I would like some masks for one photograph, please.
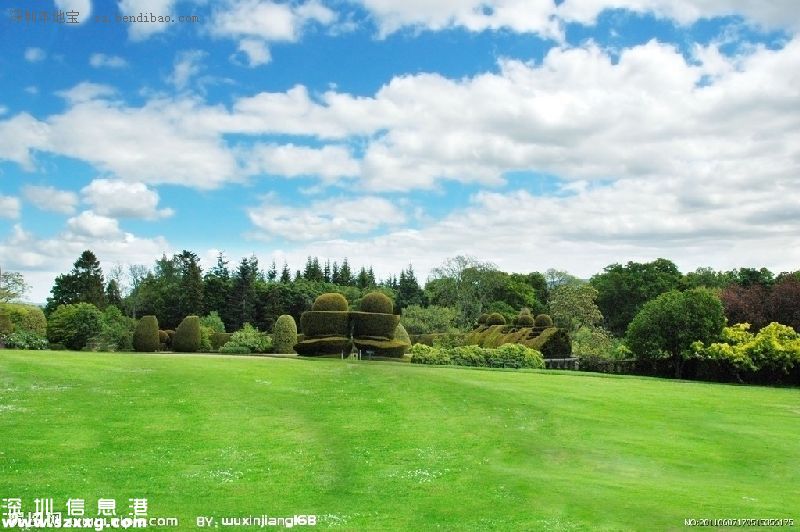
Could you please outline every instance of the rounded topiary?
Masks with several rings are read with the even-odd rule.
[[[277,319],[274,325],[272,339],[274,352],[280,354],[289,354],[294,353],[293,347],[297,342],[297,326],[294,318],[290,315],[280,315]]]
[[[516,326],[524,328],[533,327],[535,323],[534,318],[529,314],[522,314],[516,318]]]
[[[342,294],[336,293],[324,293],[316,298],[312,306],[312,311],[348,311],[348,303],[346,299]]]
[[[393,314],[393,304],[391,298],[380,292],[371,292],[363,297],[360,304],[360,308],[361,312],[387,314]]]
[[[535,317],[534,323],[536,327],[552,327],[553,323],[552,319],[549,315],[545,314],[540,314]]]
[[[138,352],[154,352],[158,350],[162,342],[160,339],[160,333],[156,316],[148,315],[143,317],[138,321],[133,337],[133,347]]]
[[[482,313],[479,317],[477,321],[478,325],[485,325],[487,322],[489,316],[490,315],[486,313]]]
[[[310,337],[349,336],[349,313],[338,311],[311,311],[302,313],[300,323],[302,332],[305,336]]]
[[[187,316],[180,324],[175,331],[173,342],[173,350],[180,352],[197,352],[200,348],[201,342],[200,319],[198,316]]]
[[[487,325],[505,325],[506,321],[505,317],[501,313],[494,312],[488,316],[486,321]]]

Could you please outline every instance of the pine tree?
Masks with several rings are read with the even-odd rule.
[[[123,302],[118,283],[115,279],[111,279],[106,285],[105,296],[105,300],[107,305],[113,305],[122,310],[122,304]]]
[[[62,304],[83,303],[90,303],[101,309],[105,306],[105,287],[102,270],[96,255],[90,250],[85,250],[76,261],[70,273],[59,275],[56,279],[45,309],[50,313]]]
[[[422,305],[424,301],[424,293],[417,280],[412,266],[410,264],[407,270],[402,270],[396,287],[397,291],[397,295],[395,304],[397,308],[401,309],[411,305]]]
[[[256,295],[255,284],[258,277],[258,260],[254,255],[249,258],[243,258],[240,263],[238,268],[233,277],[232,287],[228,301],[230,316],[229,320],[222,319],[234,331],[240,329],[245,322],[253,323],[255,319],[255,311]]]
[[[356,279],[356,283],[357,287],[363,290],[370,286],[369,281],[369,277],[366,269],[362,266],[360,269]]]
[[[325,265],[323,270],[323,274],[324,282],[329,283],[331,282],[331,275],[332,273],[330,260],[326,259]]]
[[[334,283],[344,286],[352,286],[354,283],[354,279],[347,258],[344,258],[343,262],[339,270],[339,282]]]
[[[208,315],[214,310],[222,317],[223,321],[229,316],[227,305],[227,299],[232,286],[228,262],[225,258],[224,254],[220,252],[217,257],[217,263],[205,275],[203,281],[203,314]]]
[[[270,284],[271,283],[275,282],[277,278],[277,269],[275,260],[273,260],[267,273],[267,280]]]
[[[290,270],[287,263],[285,261],[284,263],[280,278],[280,283],[287,284],[291,283],[291,275]]]
[[[203,307],[204,285],[202,275],[202,271],[199,264],[199,257],[194,253],[184,249],[180,254],[175,255],[175,261],[178,265],[180,270],[180,282],[179,315],[185,316],[201,314]]]

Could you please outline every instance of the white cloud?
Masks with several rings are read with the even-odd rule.
[[[67,227],[72,236],[79,238],[101,239],[106,238],[116,237],[122,234],[117,220],[106,216],[102,216],[90,211],[83,211],[78,215],[67,220]]]
[[[25,87],[24,91],[29,94],[34,96],[39,94],[39,91],[38,87],[34,85],[30,85],[30,86]]]
[[[202,63],[207,54],[201,50],[188,50],[179,52],[176,56],[172,73],[168,78],[168,82],[175,86],[178,91],[183,90],[187,88],[191,80],[197,76],[202,71],[204,67]]]
[[[19,200],[17,197],[7,196],[0,194],[0,218],[17,219],[20,215],[21,205]]]
[[[248,209],[248,215],[252,222],[261,232],[259,236],[271,237],[276,236],[295,241],[312,240],[321,240],[371,232],[382,227],[399,224],[405,222],[405,217],[401,210],[391,202],[383,198],[372,196],[353,198],[331,198],[314,202],[306,207],[295,207],[284,205],[274,196],[267,196],[259,207]]]
[[[55,95],[62,97],[69,103],[73,105],[114,95],[116,91],[113,87],[106,85],[87,82],[82,82],[77,85],[67,90],[59,91]]]
[[[74,213],[78,202],[78,195],[72,191],[60,190],[50,186],[42,186],[26,185],[23,189],[23,195],[28,201],[41,210],[69,215]]]
[[[60,10],[66,12],[78,12],[79,16],[76,18],[81,25],[91,18],[92,8],[92,4],[91,0],[55,0],[55,6]]]
[[[293,145],[261,144],[254,147],[249,153],[247,158],[248,162],[247,173],[252,174],[264,173],[288,177],[307,176],[316,176],[328,181],[335,181],[339,178],[348,176],[353,177],[360,173],[360,166],[358,161],[354,159],[346,148],[339,146],[325,146],[319,149]]]
[[[48,127],[27,113],[21,113],[11,118],[0,122],[0,159],[10,160],[19,164],[25,169],[30,171],[34,169],[32,150],[45,148],[47,141]]]
[[[247,38],[240,41],[238,46],[238,50],[245,55],[249,67],[254,67],[266,64],[271,61],[271,55],[267,44],[263,41],[256,39]]]
[[[120,16],[138,17],[141,13],[149,17],[151,13],[157,17],[174,17],[174,10],[175,0],[118,0],[118,8]],[[140,41],[145,40],[156,34],[166,31],[170,27],[170,22],[160,21],[148,22],[136,22],[128,24],[128,34],[130,39],[134,41]]]
[[[46,58],[46,53],[43,49],[36,47],[30,47],[25,50],[24,56],[25,60],[29,62],[34,63],[42,61]]]
[[[85,201],[92,206],[92,211],[100,215],[116,218],[137,218],[149,220],[154,220],[171,216],[173,213],[172,209],[158,209],[159,197],[157,192],[149,189],[142,183],[131,183],[122,181],[105,179],[95,179],[81,191]]]
[[[122,68],[128,65],[127,61],[123,58],[119,56],[100,53],[94,53],[90,56],[89,63],[93,68]]]

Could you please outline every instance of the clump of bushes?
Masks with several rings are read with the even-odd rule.
[[[272,346],[271,340],[269,336],[262,333],[256,328],[246,322],[241,329],[233,333],[230,339],[219,351],[225,353],[231,353],[235,352],[239,354],[262,353],[269,352]],[[245,353],[244,349],[248,350]]]
[[[201,339],[200,318],[197,316],[187,316],[179,325],[175,331],[173,342],[173,349],[178,352],[186,352],[190,353],[199,352],[201,345]]]
[[[541,369],[545,367],[542,354],[534,349],[518,344],[505,344],[495,348],[485,348],[474,345],[449,348],[437,348],[415,343],[410,350],[412,363],[435,365],[457,365],[477,367],[508,368],[534,368]]]
[[[273,352],[280,354],[290,354],[295,352],[293,348],[297,341],[297,326],[294,319],[291,315],[280,315],[277,319],[274,325],[272,338],[273,344]]]
[[[487,322],[489,315],[486,313],[482,313],[478,318],[477,322],[479,326],[481,325],[485,325]]]
[[[0,335],[0,345],[10,349],[31,350],[41,350],[48,349],[48,340],[34,332],[22,330]]]
[[[142,317],[137,324],[133,337],[133,347],[138,352],[153,352],[157,351],[162,343],[166,344],[167,334],[163,331],[159,331],[158,326],[158,322],[156,316],[150,315]]]
[[[89,340],[99,334],[103,327],[103,313],[93,305],[88,303],[80,303],[76,304],[60,305],[48,316],[47,339],[52,343],[62,344],[67,348],[73,350],[81,350],[86,346]]]
[[[37,306],[19,303],[0,303],[0,316],[5,315],[8,319],[13,327],[13,331],[18,332],[23,331],[33,333],[40,337],[46,337],[47,321],[42,309]],[[2,332],[2,325],[0,325],[0,335]]]

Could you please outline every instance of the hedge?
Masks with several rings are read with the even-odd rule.
[[[160,333],[156,316],[150,315],[146,315],[139,320],[134,331],[133,338],[133,346],[135,351],[140,352],[154,352],[158,350],[161,342],[160,337]],[[164,335],[166,339],[166,333]]]
[[[505,325],[506,321],[505,317],[501,313],[494,312],[487,317],[486,324],[490,326],[495,325]]]
[[[552,327],[547,329],[531,341],[523,343],[541,352],[545,358],[567,358],[571,356],[572,349],[571,340],[568,334],[564,329]]]
[[[346,298],[342,294],[336,293],[324,293],[316,298],[312,306],[312,311],[334,311],[339,312],[348,310],[348,303]]]
[[[200,320],[198,316],[187,316],[179,325],[175,331],[173,342],[173,350],[180,352],[197,352],[200,348],[201,339],[200,326]]]
[[[341,337],[325,337],[317,338],[305,339],[294,346],[294,350],[300,355],[309,356],[319,355],[338,354],[344,352],[349,353],[352,347],[352,344],[349,338]]]
[[[430,347],[418,344],[411,347],[411,362],[419,364],[442,365],[459,365],[479,367],[510,368],[534,368],[541,369],[545,367],[544,361],[541,353],[532,348],[517,344],[505,344],[496,348],[488,348],[476,346],[457,347],[448,349]]]
[[[376,356],[394,358],[402,358],[411,345],[409,337],[405,329],[402,324],[398,324],[394,334],[394,338],[391,340],[368,338],[358,338],[354,340],[354,345],[359,349],[373,350]]]
[[[373,313],[360,311],[362,312],[350,312],[353,325],[353,338],[368,337],[379,337],[388,340],[392,339],[400,320],[400,316],[387,313]]]
[[[350,328],[349,321],[350,317],[348,312],[336,311],[308,311],[301,314],[300,324],[303,334],[308,337],[349,336]]]
[[[280,354],[289,354],[294,353],[293,347],[297,342],[297,326],[294,319],[291,315],[281,315],[277,319],[273,328],[273,352]]]

